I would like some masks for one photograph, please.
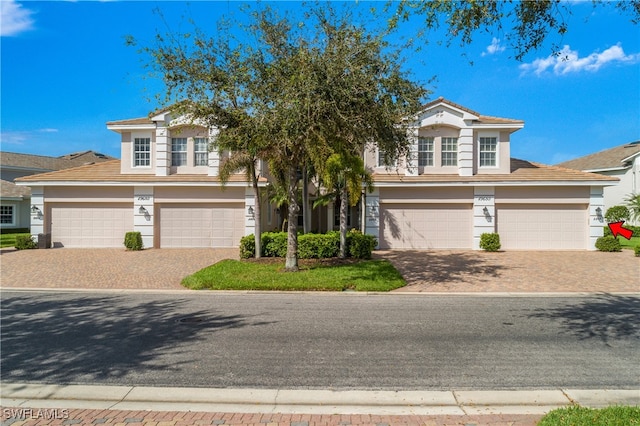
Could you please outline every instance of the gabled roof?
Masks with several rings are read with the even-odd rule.
[[[553,183],[567,182],[584,183],[594,183],[599,182],[607,184],[612,184],[620,180],[617,178],[554,166],[550,166],[511,158],[509,174],[480,174],[472,176],[460,176],[456,174],[424,174],[416,176],[407,176],[399,174],[377,173],[373,175],[374,183],[379,184],[399,182],[411,184],[427,183],[440,184],[509,183],[535,184],[544,182]]]
[[[19,199],[30,198],[31,192],[30,188],[22,186],[19,186],[11,182],[4,180],[0,180],[0,198],[10,198]]]
[[[421,111],[431,108],[440,104],[445,104],[466,112],[470,114],[478,117],[477,122],[483,124],[510,124],[523,125],[524,121],[515,119],[495,117],[481,114],[464,106],[451,101],[443,97],[439,97],[439,98],[427,103],[422,106]]]
[[[630,159],[640,153],[640,141],[633,142],[608,149],[571,160],[559,163],[558,166],[579,170],[590,171],[608,169],[624,169],[630,167]]]
[[[81,165],[102,162],[115,159],[115,158],[89,150],[56,157],[44,156],[29,154],[6,152],[0,152],[0,165],[5,168],[30,169],[36,171],[51,171],[80,166]]]
[[[73,183],[90,182],[95,183],[99,182],[110,183],[155,183],[153,184],[191,183],[195,184],[202,183],[220,183],[220,178],[216,176],[210,176],[203,174],[174,174],[167,176],[157,176],[153,174],[121,174],[121,160],[112,160],[112,161],[35,175],[27,176],[16,179],[16,182],[23,183],[29,183],[36,182],[40,183],[55,182]],[[237,174],[230,177],[229,182],[234,183],[246,183],[247,181],[244,174]],[[260,178],[260,182],[266,182],[266,178]]]

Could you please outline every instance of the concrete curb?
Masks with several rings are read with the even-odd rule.
[[[622,296],[640,296],[640,292],[411,292],[407,291],[397,292],[352,292],[292,291],[235,290],[200,290],[178,289],[121,289],[75,288],[0,287],[0,292],[39,292],[82,293],[134,293],[183,294],[218,295],[275,295],[279,294],[294,295],[313,295],[325,297],[355,297],[374,296],[403,297],[407,296],[470,297],[537,297],[541,298],[568,297],[593,297],[605,295]]]
[[[485,415],[514,414],[544,414],[554,409],[575,404],[596,408],[612,405],[640,405],[640,390],[579,390],[571,389],[504,391],[483,391],[471,390],[449,391],[371,391],[349,390],[263,389],[179,388],[165,387],[69,385],[56,385],[3,383],[0,391],[1,405],[7,407],[99,409],[153,411],[196,411],[242,413],[331,414],[420,415]]]

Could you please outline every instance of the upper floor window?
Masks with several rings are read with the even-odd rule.
[[[134,167],[143,166],[150,166],[151,154],[151,145],[150,138],[134,138],[134,152],[133,163]]]
[[[15,210],[13,205],[3,205],[1,206],[0,207],[0,224],[11,225],[15,225]]]
[[[395,161],[391,160],[387,161],[385,159],[385,151],[380,149],[378,149],[378,153],[377,166],[380,167],[386,167],[395,166]]]
[[[194,166],[208,166],[208,145],[207,138],[194,138]]]
[[[433,166],[434,150],[434,137],[418,137],[418,166]]]
[[[457,166],[457,138],[451,137],[443,137],[441,145],[442,149],[442,166]]]
[[[497,137],[479,137],[479,167],[495,167],[497,164]]]
[[[187,138],[171,138],[171,166],[187,166]]]

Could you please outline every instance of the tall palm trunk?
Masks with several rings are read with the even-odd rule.
[[[298,259],[297,252],[298,248],[297,233],[297,217],[299,210],[297,199],[297,182],[298,184],[297,168],[296,164],[289,167],[288,192],[289,203],[288,216],[288,226],[287,249],[285,264],[285,271],[298,271]]]
[[[340,240],[339,257],[343,259],[346,258],[346,245],[347,223],[349,203],[348,194],[346,183],[341,190],[340,197]]]

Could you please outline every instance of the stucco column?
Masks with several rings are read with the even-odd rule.
[[[480,250],[480,238],[483,233],[492,233],[496,232],[495,213],[495,187],[474,187],[473,224],[473,250]]]
[[[379,190],[375,188],[372,193],[367,194],[365,205],[365,234],[374,236],[378,242],[377,248],[379,247],[380,233],[380,219],[379,196]]]
[[[244,236],[250,235],[255,233],[255,209],[256,201],[254,193],[252,188],[248,187],[245,190],[245,206],[244,210],[245,218],[245,229]]]
[[[220,153],[215,145],[213,145],[215,138],[218,133],[217,129],[209,129],[209,139],[210,149],[208,155],[208,176],[219,176],[220,158]]]
[[[405,175],[410,176],[418,176],[418,127],[408,129],[409,135],[410,147],[410,151],[408,156],[406,159]]]
[[[154,188],[150,187],[134,186],[134,208],[133,212],[134,218],[134,227],[133,231],[140,232],[141,234],[144,248],[154,248],[154,214],[155,210],[154,199]]]
[[[460,131],[458,141],[458,167],[460,176],[473,176],[473,129],[469,128],[462,128]]]
[[[31,186],[31,204],[29,205],[30,217],[30,231],[33,237],[41,233],[45,233],[45,224],[46,214],[44,202],[44,187],[40,186]],[[36,211],[32,210],[33,205],[38,209]]]
[[[599,186],[592,186],[590,189],[589,216],[589,235],[588,250],[596,250],[595,245],[597,239],[604,235],[604,226],[606,226],[606,222],[604,218],[605,210],[604,204],[603,187]]]
[[[170,166],[171,148],[169,138],[169,130],[165,127],[158,127],[156,130],[156,176],[168,176],[170,172]]]

